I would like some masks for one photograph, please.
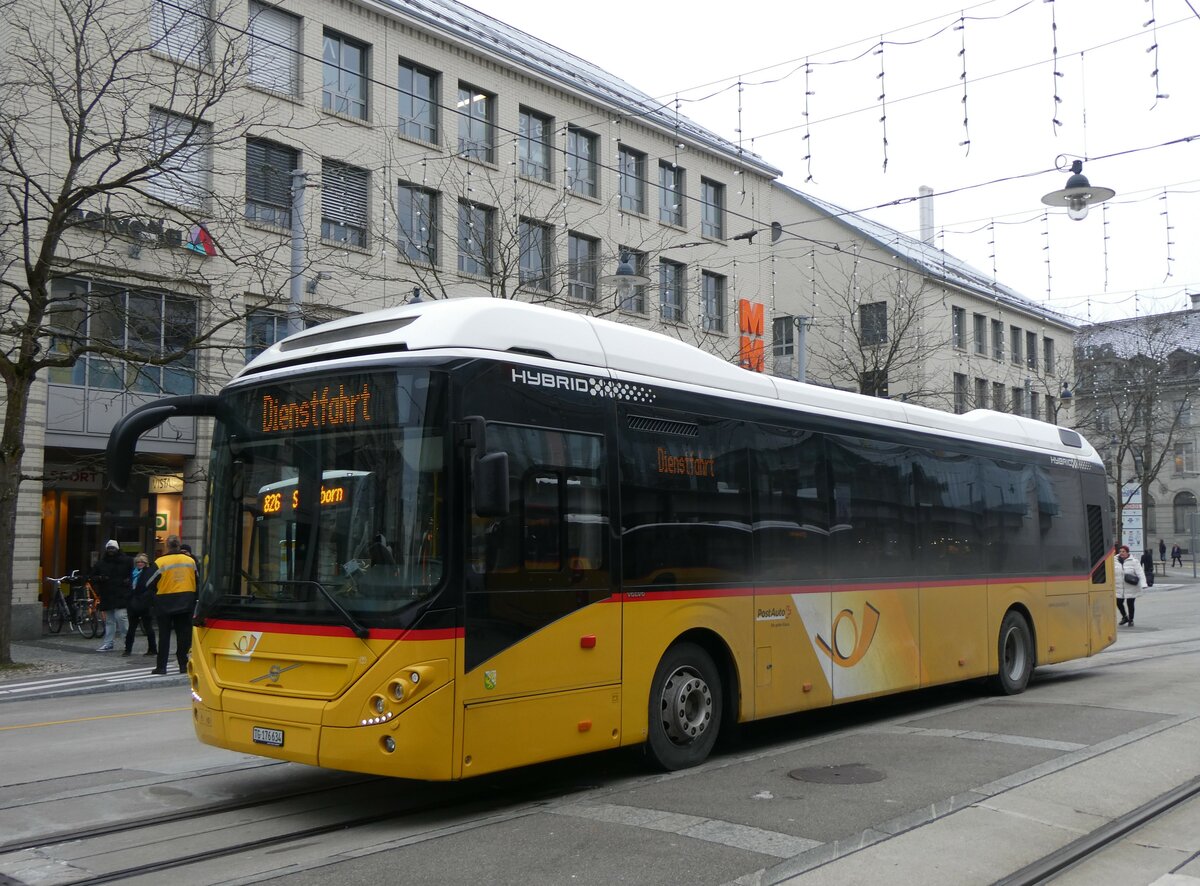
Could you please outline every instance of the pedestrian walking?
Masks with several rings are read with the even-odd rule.
[[[1152,550],[1145,550],[1140,560],[1146,579],[1146,585],[1151,588],[1154,584],[1155,573],[1154,572],[1154,562]]]
[[[104,554],[93,566],[89,579],[99,598],[99,610],[106,613],[104,639],[97,651],[104,652],[113,651],[115,638],[128,632],[127,606],[132,566],[130,558],[121,553],[119,544],[114,538],[106,542]]]
[[[1167,548],[1164,540],[1160,539],[1158,543],[1159,559],[1163,566],[1165,575],[1165,569]]]
[[[1115,582],[1116,604],[1122,616],[1119,625],[1134,626],[1135,601],[1141,590],[1147,589],[1146,576],[1138,560],[1131,557],[1129,547],[1121,544],[1115,564]]]
[[[151,578],[155,591],[153,605],[158,625],[157,664],[152,674],[165,675],[170,654],[171,634],[175,636],[177,661],[180,673],[186,673],[192,634],[192,616],[196,601],[197,578],[195,560],[181,551],[180,538],[170,534],[166,539],[167,553],[155,561],[155,571]]]
[[[153,598],[153,590],[150,583],[152,574],[147,553],[138,553],[134,559],[134,565],[131,577],[131,587],[127,609],[129,620],[123,656],[131,656],[137,628],[140,626],[149,643],[144,656],[157,655],[157,649],[152,606]]]
[[[1171,550],[1171,565],[1173,566],[1177,565],[1181,568],[1183,566],[1182,561],[1182,550],[1178,543],[1174,543]]]

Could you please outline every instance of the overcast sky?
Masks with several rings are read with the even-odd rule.
[[[957,8],[944,0],[847,0],[837,3],[796,0],[653,2],[622,0],[583,5],[539,0],[474,0],[469,5],[598,65],[652,96],[680,102],[681,113],[764,157],[788,184],[917,236],[919,223],[916,203],[887,207],[929,184],[935,191],[936,244],[1034,300],[1081,320],[1107,320],[1184,309],[1200,286],[1200,141],[1166,144],[1200,134],[1200,29],[1199,0],[993,0]],[[1070,221],[1061,208],[1044,213],[1041,196],[1064,187],[1070,172],[1053,170],[1075,158],[1087,159],[1084,172],[1093,184],[1116,190],[1106,213],[1095,207],[1082,222]]]

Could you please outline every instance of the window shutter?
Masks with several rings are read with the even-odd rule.
[[[250,47],[249,60],[250,66],[249,79],[254,85],[289,95],[299,94],[299,18],[282,11],[253,1],[250,5]]]
[[[322,216],[324,220],[349,227],[366,230],[368,213],[368,174],[365,170],[332,161],[325,161],[323,165],[322,182]]]
[[[208,124],[200,123],[157,109],[150,109],[151,153],[160,157],[159,170],[147,183],[146,189],[152,195],[170,204],[200,208],[206,203],[209,186],[209,158],[210,128]],[[166,155],[178,148],[178,153]]]
[[[153,0],[150,11],[151,21],[151,37],[155,48],[182,62],[199,66],[207,64],[210,60],[209,45],[211,14],[208,0]]]
[[[298,153],[291,149],[264,140],[248,139],[247,144],[247,198],[273,206],[291,207],[291,173],[298,167]]]

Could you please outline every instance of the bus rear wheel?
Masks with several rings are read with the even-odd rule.
[[[702,763],[710,753],[720,730],[723,701],[720,677],[710,655],[699,646],[689,643],[681,643],[669,649],[656,669],[650,693],[648,743],[650,755],[658,766],[669,771],[691,767]]]
[[[1034,667],[1034,653],[1032,635],[1028,622],[1022,614],[1014,610],[1006,613],[1001,625],[998,642],[999,672],[992,680],[994,689],[1000,694],[1009,695],[1019,694],[1024,691],[1028,684]]]

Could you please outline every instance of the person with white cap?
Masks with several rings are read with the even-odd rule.
[[[97,651],[104,652],[113,651],[116,636],[124,636],[128,629],[127,606],[132,570],[132,560],[120,552],[120,544],[113,538],[106,543],[103,556],[94,565],[89,578],[99,598],[99,609],[106,613],[104,640]]]

